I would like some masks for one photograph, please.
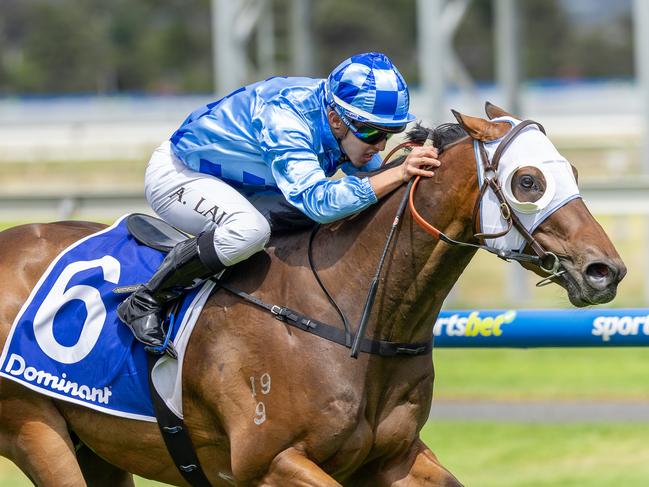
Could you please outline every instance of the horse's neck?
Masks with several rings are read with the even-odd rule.
[[[396,257],[394,265],[395,273],[386,274],[382,300],[386,305],[375,313],[375,334],[384,339],[401,342],[418,342],[430,340],[435,320],[446,298],[473,256],[475,252],[466,248],[453,247],[435,240],[417,227],[410,217],[404,223],[404,231],[399,235],[403,242],[399,242],[395,251]],[[459,229],[452,223],[441,228],[444,232],[454,235],[462,235],[459,239],[464,240],[464,229],[457,233]]]
[[[435,318],[444,300],[475,252],[465,248],[451,247],[434,239],[419,228],[406,210],[386,258],[367,331],[368,337],[402,342],[425,341],[430,338]],[[366,297],[398,208],[405,191],[404,186],[353,219],[323,226],[313,240],[313,265],[337,304],[344,312],[354,331],[359,323]],[[320,320],[338,323],[338,318],[333,308],[314,281],[306,256],[307,233],[296,233],[277,237],[269,252],[259,254],[241,264],[235,285],[269,302],[283,303]],[[470,144],[466,144],[467,154],[458,154],[455,149],[441,157],[442,163],[435,178],[422,180],[415,201],[422,215],[450,237],[462,240],[471,239],[471,215],[477,194],[475,162],[470,162],[472,151]]]
[[[430,338],[435,319],[446,297],[474,254],[473,250],[461,247],[452,247],[433,238],[420,229],[407,211],[402,220],[401,225],[386,259],[368,329],[368,336],[387,340],[403,342],[425,341]],[[343,294],[352,296],[350,314],[356,318],[352,323],[357,323],[366,295],[389,231],[406,188],[402,188],[380,204],[373,214],[369,213],[355,225],[358,229],[353,243],[334,267],[340,268],[337,273],[350,283]],[[423,181],[416,200],[420,200],[422,214],[449,236],[462,240],[469,240],[472,235],[471,215],[475,193],[465,177],[458,185],[464,189],[451,189],[449,185],[433,181]],[[354,221],[346,225],[349,233],[354,233]]]

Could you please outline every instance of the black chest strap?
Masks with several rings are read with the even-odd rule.
[[[312,319],[289,308],[276,305],[269,304],[256,297],[216,279],[213,279],[219,286],[243,299],[269,311],[279,320],[289,325],[349,348],[351,347],[349,336],[342,330],[317,320]],[[431,353],[433,346],[433,341],[409,343],[395,342],[363,338],[360,344],[360,351],[385,357],[398,356],[416,356]]]

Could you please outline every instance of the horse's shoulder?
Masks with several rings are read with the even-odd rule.
[[[28,223],[14,226],[9,228],[1,233],[12,232],[33,232],[41,229],[45,230],[52,229],[50,230],[59,229],[72,229],[94,231],[107,227],[107,225],[98,222],[82,221],[67,220],[63,221],[59,221],[43,223],[41,222]]]
[[[51,237],[61,238],[72,237],[72,238],[81,237],[100,230],[107,226],[98,222],[75,221],[58,221],[49,223],[31,223],[19,225],[12,227],[0,232],[0,239],[7,240],[18,239],[25,239],[24,242],[34,239],[39,239]]]

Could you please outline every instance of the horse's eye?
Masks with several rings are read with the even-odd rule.
[[[534,180],[533,176],[525,175],[521,177],[520,183],[523,188],[527,189],[531,189],[534,185]]]

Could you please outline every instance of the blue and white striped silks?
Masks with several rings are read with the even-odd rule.
[[[267,191],[281,192],[289,203],[317,222],[325,223],[337,220],[358,212],[378,201],[367,177],[354,177],[358,170],[349,161],[340,165],[342,152],[328,124],[324,88],[325,80],[306,78],[281,78],[277,77],[253,84],[239,89],[222,99],[198,108],[187,118],[170,138],[174,154],[190,169],[217,177],[239,190],[247,196]],[[361,170],[368,171],[380,168],[381,157],[377,153]],[[348,176],[338,179],[329,179],[340,167]]]

